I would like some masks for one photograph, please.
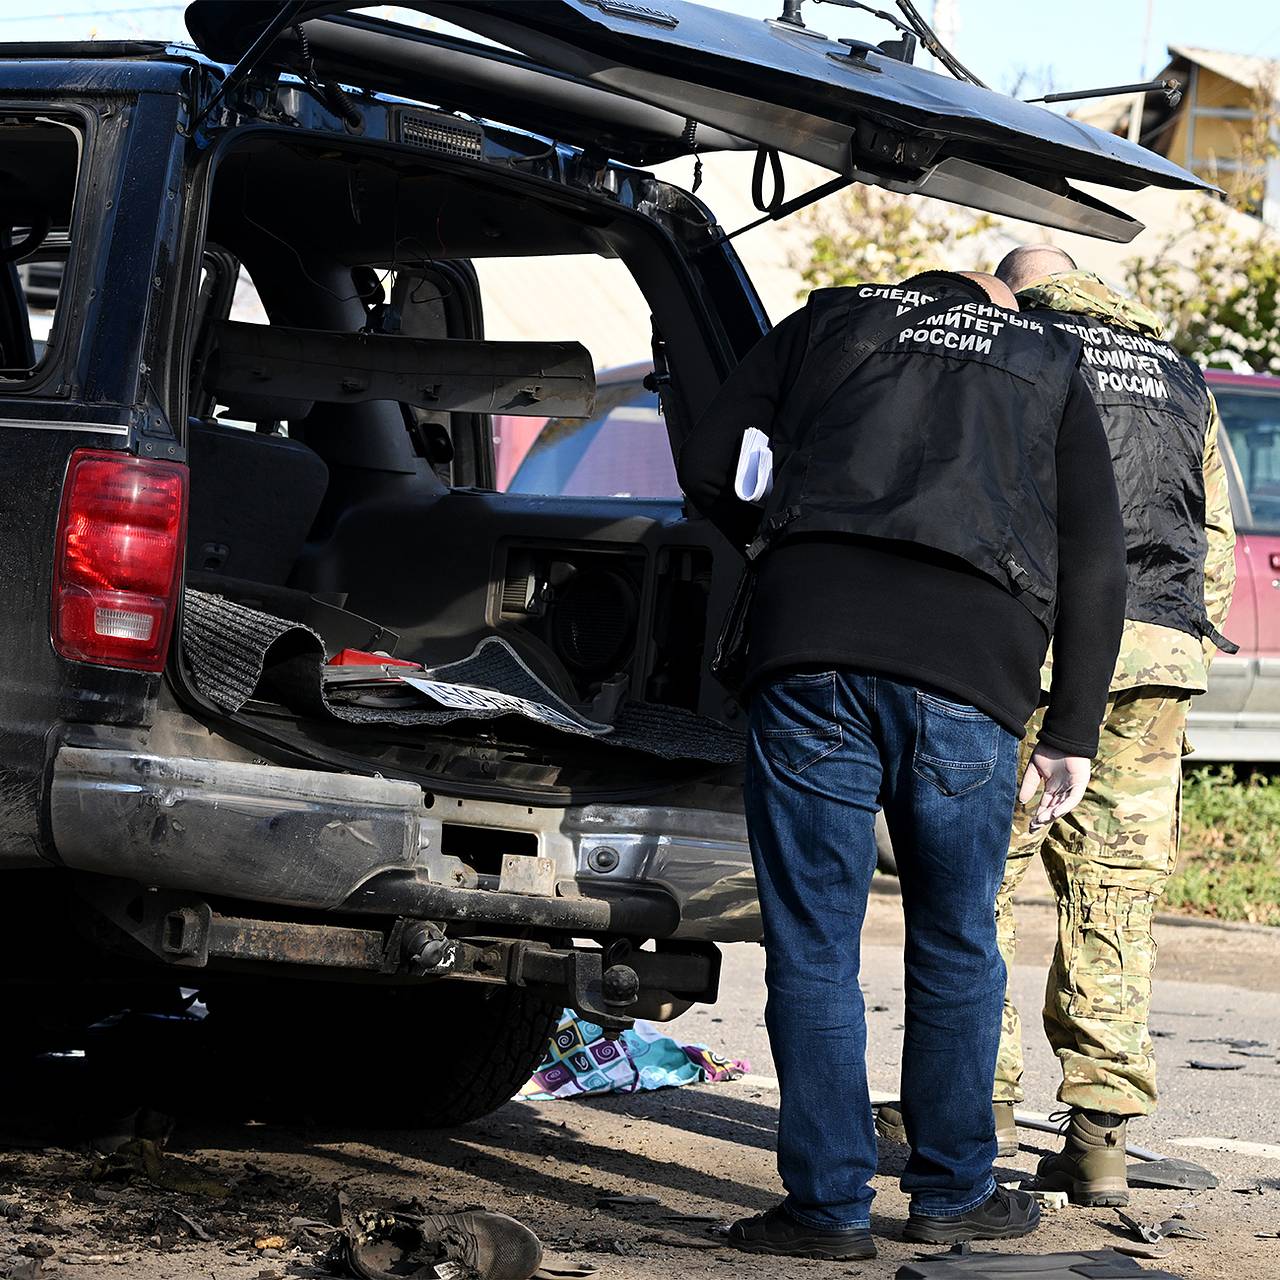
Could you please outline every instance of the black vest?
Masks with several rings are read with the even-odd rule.
[[[816,533],[858,535],[910,543],[959,557],[1015,595],[1051,631],[1055,615],[1058,559],[1055,449],[1063,407],[1080,353],[1080,341],[1038,320],[992,305],[975,284],[923,275],[902,286],[866,285],[817,291],[810,296],[810,344],[789,403],[802,402],[805,380],[836,361],[844,349],[923,303],[955,293],[955,307],[925,325],[901,331],[876,350],[810,421],[790,421],[785,403],[772,432],[774,486],[766,507],[763,529],[771,540]]]
[[[1204,609],[1204,571],[1206,551],[1203,457],[1209,418],[1209,394],[1201,371],[1169,344],[1086,315],[1040,310],[1027,313],[1084,342],[1080,368],[1095,401],[1109,441],[1126,534],[1128,579],[1126,618],[1167,626],[1198,637],[1214,634]]]

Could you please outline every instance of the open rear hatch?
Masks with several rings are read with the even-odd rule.
[[[695,151],[757,147],[803,157],[845,177],[1112,240],[1131,240],[1143,224],[1069,185],[1080,180],[1120,188],[1213,189],[1203,180],[1143,147],[1039,107],[904,63],[872,44],[835,40],[791,24],[736,15],[682,0],[416,0],[404,6],[464,28],[497,45],[475,43],[347,12],[356,6],[328,0],[196,0],[186,11],[187,26],[202,51],[219,60],[242,63],[240,71],[292,65],[301,24],[320,74],[363,88],[431,101],[646,164]]]

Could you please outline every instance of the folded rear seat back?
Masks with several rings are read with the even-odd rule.
[[[279,585],[285,585],[318,513],[329,483],[329,468],[315,452],[301,442],[208,421],[193,421],[189,428],[189,454],[191,477],[188,561],[190,570]]]

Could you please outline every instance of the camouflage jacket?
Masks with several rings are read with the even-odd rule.
[[[1176,629],[1127,619],[1111,687],[1112,692],[1143,686],[1180,688],[1195,693],[1204,691],[1215,646]],[[1218,445],[1220,422],[1217,406],[1210,395],[1210,422],[1206,433],[1203,463],[1206,509],[1205,606],[1213,626],[1221,630],[1229,608],[1235,584],[1235,538],[1225,466]],[[1074,271],[1053,275],[1019,293],[1022,305],[1093,316],[1114,325],[1155,337],[1162,337],[1162,327],[1154,313],[1141,304],[1120,294],[1093,273]],[[1053,657],[1051,652],[1042,673],[1043,688],[1049,689]]]

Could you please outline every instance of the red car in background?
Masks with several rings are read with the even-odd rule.
[[[1225,430],[1224,446],[1237,536],[1237,584],[1232,607],[1223,631],[1241,647],[1237,655],[1218,654],[1212,670],[1209,691],[1192,704],[1190,735],[1198,760],[1280,762],[1280,378],[1266,375],[1243,375],[1211,370],[1205,374],[1218,404]]]
[[[1208,692],[1193,703],[1190,733],[1198,761],[1280,761],[1280,377],[1208,371],[1207,377],[1220,409],[1225,430],[1223,443],[1237,533],[1237,589],[1224,632],[1241,647],[1237,656],[1217,655]],[[656,392],[645,386],[652,365],[637,363],[599,374],[596,415],[589,419],[494,418],[499,488],[506,492],[567,496],[607,496],[682,500]]]

